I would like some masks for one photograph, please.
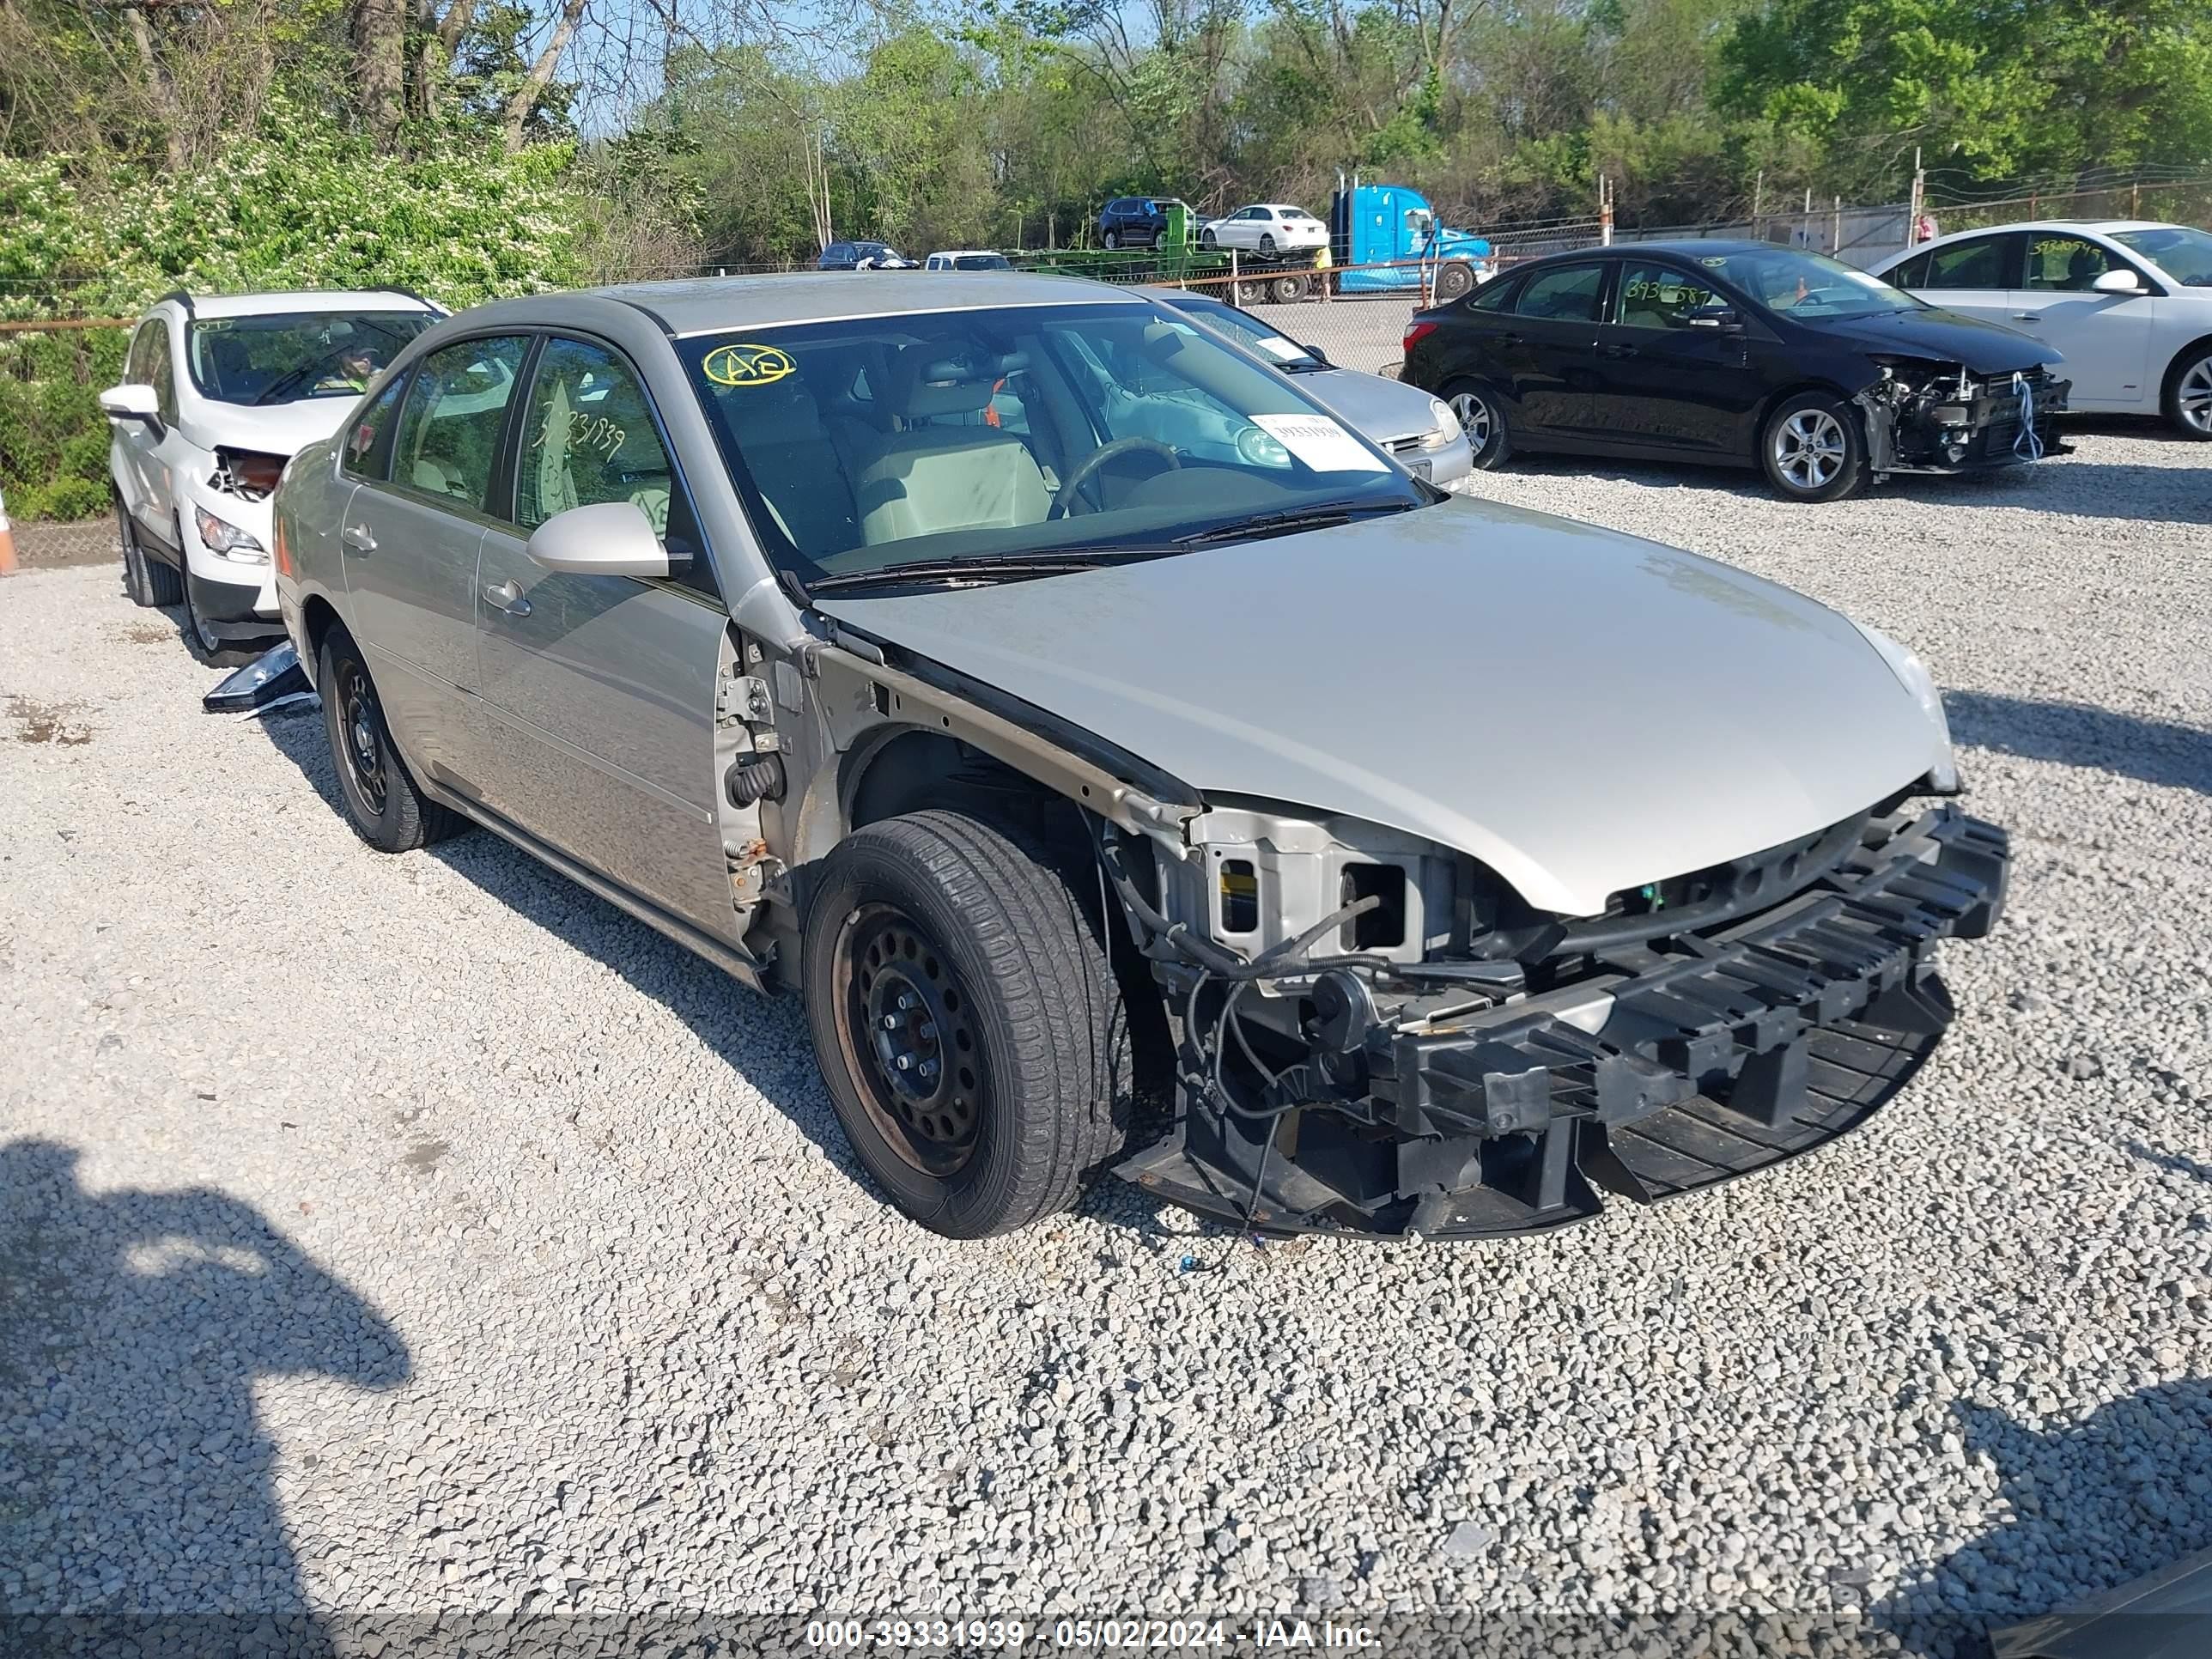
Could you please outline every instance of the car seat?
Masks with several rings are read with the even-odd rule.
[[[731,388],[720,393],[720,404],[754,484],[783,534],[801,553],[816,559],[856,546],[861,538],[844,455],[832,441],[813,393],[794,376],[767,386]]]
[[[2067,277],[2063,285],[2068,290],[2084,291],[2091,289],[2097,276],[2102,273],[2106,263],[2094,250],[2085,246],[2078,247],[2069,258]]]
[[[1040,524],[1049,509],[1051,495],[1036,459],[1019,437],[989,424],[935,425],[944,416],[979,416],[989,405],[995,383],[1027,364],[1021,354],[990,356],[981,362],[947,356],[941,344],[924,343],[902,349],[891,368],[885,400],[903,428],[882,439],[856,474],[855,495],[863,536],[869,545],[957,530]]]

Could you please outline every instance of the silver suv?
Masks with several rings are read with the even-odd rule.
[[[2004,836],[1962,814],[1942,709],[1924,667],[1898,645],[1786,590],[1684,552],[1443,492],[1413,477],[1265,362],[1140,296],[1057,277],[944,273],[924,292],[811,275],[635,287],[483,307],[431,329],[370,389],[337,439],[301,451],[278,489],[275,550],[284,622],[320,689],[347,808],[364,839],[396,853],[473,822],[503,836],[750,986],[801,992],[835,1106],[865,1165],[903,1211],[954,1237],[1009,1230],[1061,1207],[1099,1170],[1243,1226],[1462,1236],[1540,1230],[1595,1212],[1598,1186],[1648,1200],[1777,1163],[1852,1128],[1905,1084],[1952,1017],[1932,957],[1938,937],[1984,933],[2002,904]]]

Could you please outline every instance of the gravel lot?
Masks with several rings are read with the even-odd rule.
[[[113,566],[25,573],[0,585],[0,1003],[12,1048],[0,1080],[0,1611],[226,1609],[315,1615],[344,1652],[372,1620],[458,1608],[539,1618],[639,1611],[998,1616],[1311,1611],[1473,1625],[1468,1651],[1525,1653],[1532,1631],[1606,1651],[1685,1652],[1719,1618],[1722,1651],[1949,1650],[1961,1631],[2049,1608],[2212,1541],[2212,451],[2112,427],[2027,477],[1890,487],[1843,507],[1793,510],[1731,476],[1532,465],[1479,479],[1480,491],[1716,554],[1846,608],[1920,650],[1948,690],[1977,810],[2012,827],[2018,860],[2011,910],[1997,938],[1949,954],[1961,1018],[1923,1078],[1860,1135],[1811,1160],[1655,1212],[1625,1206],[1562,1237],[1472,1247],[1243,1243],[1109,1185],[1062,1222],[982,1246],[939,1242],[879,1204],[843,1150],[794,1005],[759,1000],[485,834],[394,860],[366,850],[340,820],[319,717],[209,718],[173,621],[126,604]],[[1624,1644],[1601,1620],[1681,1614]],[[1726,763],[1724,722],[1685,772]]]

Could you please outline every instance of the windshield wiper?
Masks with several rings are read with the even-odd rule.
[[[1374,516],[1410,510],[1424,503],[1402,501],[1368,502],[1343,499],[1266,514],[1176,537],[1177,546],[1188,547],[1340,526],[1355,516]]]
[[[1181,550],[1173,544],[1105,544],[1000,557],[918,561],[865,571],[831,574],[805,583],[809,594],[866,586],[900,585],[910,583],[981,584],[1100,568],[1123,559],[1159,556]]]
[[[271,401],[279,392],[288,389],[312,374],[318,374],[329,366],[333,358],[325,356],[294,369],[270,384],[254,400],[254,406],[264,405]]]

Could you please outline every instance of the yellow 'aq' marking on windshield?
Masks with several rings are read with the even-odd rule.
[[[734,387],[751,387],[769,385],[795,372],[795,362],[781,348],[757,343],[735,343],[715,348],[703,360],[702,369],[709,380],[718,385]]]

